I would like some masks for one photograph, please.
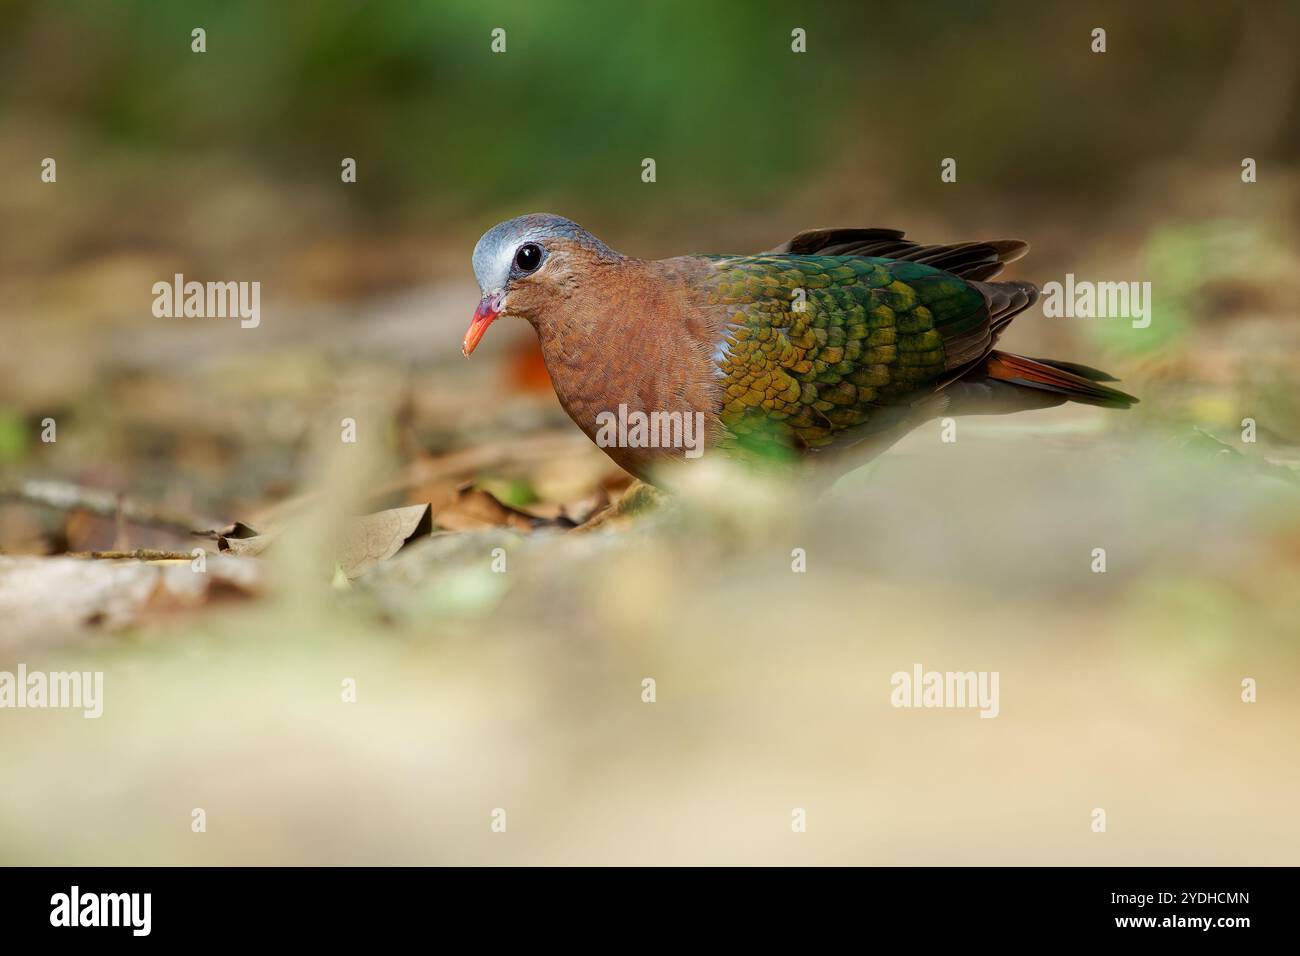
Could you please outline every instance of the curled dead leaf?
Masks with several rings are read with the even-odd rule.
[[[470,483],[458,488],[454,500],[437,514],[434,520],[438,527],[453,531],[479,530],[496,527],[504,527],[527,534],[540,525],[555,526],[558,520],[541,518],[505,504],[491,493]],[[571,522],[564,521],[561,526],[571,526]]]
[[[432,529],[431,509],[428,503],[383,511],[349,521],[337,562],[349,580],[358,577],[374,564],[388,559],[411,540],[428,535]]]

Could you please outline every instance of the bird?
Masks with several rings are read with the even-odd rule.
[[[1072,402],[1123,410],[1139,400],[1105,384],[1115,377],[1078,363],[1021,356],[994,347],[1011,320],[1034,304],[1040,290],[1027,280],[994,281],[1006,264],[1024,257],[1029,244],[1013,239],[923,245],[896,229],[839,227],[806,230],[768,251],[747,255],[699,254],[650,261],[621,254],[566,217],[532,213],[497,224],[482,235],[472,253],[472,266],[482,296],[462,344],[469,358],[492,322],[506,315],[532,324],[558,400],[568,416],[624,470],[651,485],[663,481],[664,466],[715,453],[751,465],[834,479],[879,455],[910,430],[937,417],[1027,411]],[[651,427],[608,428],[614,414]],[[692,421],[698,423],[696,455],[688,445]]]

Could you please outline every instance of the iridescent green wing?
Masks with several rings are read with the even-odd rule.
[[[710,304],[727,310],[724,334],[714,358],[725,392],[721,418],[735,444],[763,453],[820,448],[831,444],[844,433],[865,424],[884,406],[895,404],[940,379],[953,366],[958,342],[964,356],[971,342],[988,335],[989,319],[984,295],[962,279],[927,265],[872,257],[764,255],[718,259],[707,288]]]

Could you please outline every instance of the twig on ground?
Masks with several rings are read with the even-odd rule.
[[[582,450],[588,441],[577,432],[557,431],[535,436],[523,436],[462,449],[431,458],[418,459],[407,465],[390,480],[380,485],[366,495],[367,502],[375,502],[419,485],[445,479],[467,479],[482,471],[507,465],[532,464],[571,456]],[[280,527],[293,517],[309,508],[318,497],[317,492],[308,492],[276,503],[249,515],[246,520],[259,529]]]
[[[192,552],[155,549],[143,549],[79,552],[70,552],[64,556],[68,557],[111,560],[131,559],[144,561],[177,560],[192,561],[193,557]]]
[[[71,483],[48,480],[26,480],[0,485],[0,498],[6,498],[66,511],[82,511],[102,517],[189,533],[226,524],[212,519],[160,507],[108,491],[86,488]]]

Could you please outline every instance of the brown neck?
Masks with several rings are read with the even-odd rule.
[[[578,426],[593,439],[598,431],[597,415],[605,411],[616,413],[622,403],[632,412],[704,412],[712,428],[719,394],[711,358],[718,331],[709,311],[700,307],[691,292],[691,280],[706,265],[690,259],[653,261],[621,259],[601,265],[597,272],[572,288],[563,306],[537,325],[542,351],[559,400]],[[609,453],[626,468],[639,455]]]

